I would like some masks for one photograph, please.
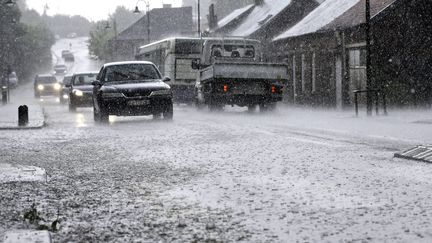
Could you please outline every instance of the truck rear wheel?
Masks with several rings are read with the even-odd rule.
[[[72,104],[69,104],[69,111],[71,112],[75,112],[76,111],[76,107]]]
[[[253,113],[255,111],[256,107],[256,105],[248,105],[248,111],[249,113]]]
[[[208,104],[210,111],[219,111],[223,110],[224,105],[219,103],[213,99],[210,99],[208,103]]]
[[[163,119],[166,120],[172,120],[173,118],[173,105],[172,103],[170,104],[166,107],[166,109],[163,113]]]
[[[276,103],[262,103],[259,105],[260,111],[261,112],[273,111],[276,107]]]
[[[219,104],[209,104],[209,107],[210,111],[219,111],[223,110],[223,105]]]

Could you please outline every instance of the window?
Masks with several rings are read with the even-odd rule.
[[[75,85],[90,85],[95,79],[96,74],[77,74],[79,75],[74,75],[72,79],[72,83]]]
[[[212,56],[217,57],[221,57],[240,58],[254,58],[255,56],[255,50],[254,46],[250,45],[238,45],[228,44],[226,45],[213,45],[212,48]]]
[[[153,65],[145,64],[128,64],[124,65],[110,66],[106,68],[106,73],[104,81],[106,82],[125,81],[139,81],[144,80],[161,79],[160,75],[156,69]]]
[[[366,50],[364,49],[352,49],[350,50],[349,51],[349,75],[350,81],[349,85],[351,100],[355,99],[354,98],[353,95],[353,91],[356,90],[361,90],[366,89]],[[361,104],[363,101],[361,98],[360,100]]]
[[[176,40],[175,47],[175,54],[200,54],[202,51],[202,45],[200,40]]]

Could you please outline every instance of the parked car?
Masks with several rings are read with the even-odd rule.
[[[13,73],[9,74],[8,80],[9,84],[9,88],[16,88],[18,85],[18,78],[15,72],[11,72]]]
[[[129,61],[123,62],[108,63],[104,65],[93,83],[93,98],[94,120],[98,122],[104,122],[108,121],[109,115],[128,116],[153,115],[154,118],[159,118],[162,114],[164,119],[169,120],[173,119],[173,113],[172,92],[170,86],[164,82],[170,81],[169,77],[162,79],[160,72],[153,63],[144,61]]]
[[[65,104],[68,101],[69,97],[69,87],[72,77],[72,75],[67,75],[63,77],[62,84],[62,90],[59,97],[60,101],[61,104]]]
[[[92,82],[95,81],[98,72],[83,72],[79,73],[75,73],[72,77],[69,85],[67,85],[68,89],[69,103],[69,111],[75,111],[77,107],[89,107],[93,106],[93,89]]]
[[[73,53],[69,52],[70,53],[66,53],[64,57],[64,60],[67,62],[74,62],[75,60]]]
[[[68,50],[62,50],[61,54],[62,58],[65,58],[66,54],[72,53]]]
[[[58,64],[53,67],[53,68],[56,74],[62,74],[66,72],[67,70],[67,66],[64,64]]]
[[[67,36],[67,38],[76,38],[77,36],[77,34],[75,33],[69,33]]]
[[[47,74],[45,75],[36,75],[34,82],[34,93],[36,98],[38,98],[41,96],[54,96],[58,97],[61,91],[61,89],[62,85],[59,83],[54,75]]]

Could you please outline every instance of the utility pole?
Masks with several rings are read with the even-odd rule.
[[[371,59],[371,27],[370,20],[371,16],[370,11],[370,0],[366,0],[366,28],[366,52],[367,50],[366,57],[366,91],[367,89],[366,95],[367,115],[370,116],[372,115],[372,111],[373,105],[371,89],[372,91],[372,80]]]
[[[198,14],[198,37],[201,37],[201,28],[200,23],[201,25],[200,20],[200,0],[198,0],[197,4],[198,6],[197,12]]]
[[[146,1],[146,5],[147,11],[146,16],[147,14],[147,35],[148,43],[151,43],[150,34],[150,5],[149,1]]]

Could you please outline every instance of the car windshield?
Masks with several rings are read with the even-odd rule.
[[[150,64],[128,64],[126,65],[119,65],[111,66],[107,67],[106,73],[105,77],[103,81],[105,82],[128,81],[143,81],[148,80],[161,79],[160,74],[154,66]]]
[[[49,84],[50,83],[56,83],[57,81],[55,77],[38,77],[36,80],[37,83]]]
[[[72,78],[72,83],[75,85],[90,85],[96,78],[96,74],[80,74],[78,75],[74,75]]]

